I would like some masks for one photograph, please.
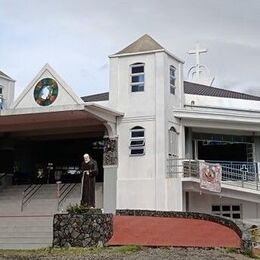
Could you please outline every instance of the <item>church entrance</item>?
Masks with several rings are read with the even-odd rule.
[[[3,126],[0,130],[0,173],[7,173],[13,175],[13,184],[30,184],[34,183],[45,184],[51,184],[60,181],[63,183],[76,183],[81,181],[80,167],[83,160],[83,156],[86,152],[98,163],[99,173],[96,179],[97,182],[103,182],[103,158],[104,136],[107,130],[102,121],[96,118],[87,111],[63,111],[58,112],[35,114],[31,114],[3,117],[0,118]]]
[[[74,183],[80,182],[80,166],[83,159],[83,154],[88,153],[98,162],[99,173],[96,179],[97,182],[103,182],[103,141],[102,137],[86,137],[84,138],[44,140],[39,139],[33,140],[20,140],[18,139],[13,141],[13,146],[7,150],[6,147],[0,147],[0,155],[3,163],[0,166],[0,172],[7,172],[13,174],[13,184],[29,184],[33,183],[50,184],[55,183],[58,179],[63,183]]]

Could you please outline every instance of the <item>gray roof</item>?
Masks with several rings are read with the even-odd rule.
[[[115,55],[132,53],[136,53],[141,52],[148,51],[163,50],[164,48],[157,42],[151,37],[147,34],[145,34],[134,42],[122,50],[116,53]]]
[[[1,71],[0,72],[0,76],[7,78],[11,80],[14,80],[6,74]]]
[[[227,90],[219,88],[212,87],[195,83],[184,81],[184,93],[187,94],[218,97],[239,99],[252,100],[260,101],[260,97],[243,93]],[[101,93],[87,96],[81,97],[84,102],[104,101],[109,100],[109,92],[103,92],[105,93]]]
[[[214,87],[203,85],[191,82],[184,81],[184,93],[187,94],[199,95],[208,96],[218,97],[229,98],[242,99],[249,100],[253,100],[260,101],[260,97],[243,93],[232,91]]]
[[[109,92],[103,92],[105,93],[101,93],[87,96],[81,97],[81,99],[85,102],[103,101],[109,100]]]

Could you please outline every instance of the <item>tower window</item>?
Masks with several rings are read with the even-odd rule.
[[[3,93],[2,88],[0,85],[0,110],[4,109],[3,108],[3,100],[4,102],[3,97],[2,91]]]
[[[170,158],[177,157],[178,151],[178,135],[174,127],[171,127],[168,132],[169,150],[168,148],[169,156]]]
[[[142,63],[134,63],[136,64],[132,64],[130,68],[131,70],[131,92],[139,92],[144,91],[144,64]]]
[[[175,91],[176,87],[175,85],[176,81],[176,74],[175,76],[176,69],[175,67],[171,65],[170,68],[170,93],[174,95],[175,95]]]
[[[145,155],[145,130],[143,127],[137,126],[135,127],[133,127],[130,131],[130,143],[129,147],[130,151],[130,155],[135,156]]]

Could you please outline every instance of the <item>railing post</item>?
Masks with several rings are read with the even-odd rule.
[[[189,160],[189,177],[192,177],[191,168],[191,160]]]
[[[59,213],[59,206],[60,192],[60,187],[61,181],[57,181],[56,183],[57,187],[57,210]]]

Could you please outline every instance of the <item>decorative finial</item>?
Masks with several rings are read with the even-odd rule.
[[[208,68],[204,65],[200,64],[200,54],[209,52],[208,51],[208,50],[204,48],[205,49],[201,49],[199,43],[197,41],[195,50],[192,50],[188,51],[188,54],[195,54],[196,58],[196,64],[189,69],[188,74],[188,79],[197,83],[208,85],[210,85],[211,86],[215,78],[210,75],[210,72]]]

